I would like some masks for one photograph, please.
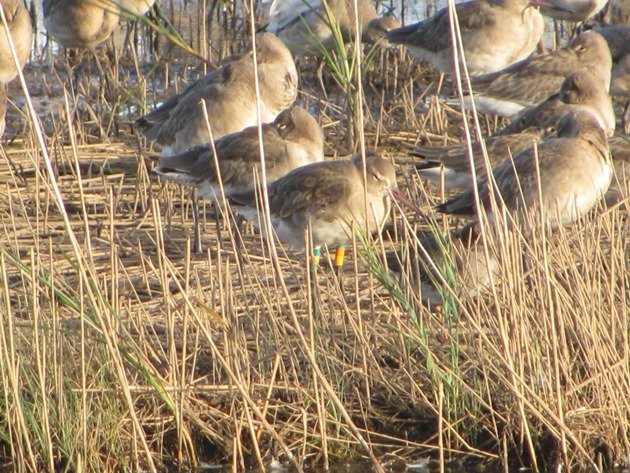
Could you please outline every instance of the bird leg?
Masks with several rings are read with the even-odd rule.
[[[625,135],[626,134],[630,134],[630,99],[628,99],[622,117],[622,123]]]
[[[313,248],[312,260],[310,267],[310,274],[311,296],[311,305],[313,309],[313,313],[315,310],[318,305],[318,293],[319,295],[317,280],[317,271],[321,258],[321,245]]]
[[[194,234],[193,251],[197,254],[202,254],[203,250],[201,243],[200,213],[199,210],[198,197],[197,193],[196,188],[193,188],[191,196],[192,202],[192,206],[194,225]]]
[[[324,96],[325,100],[328,100],[328,97],[326,89],[324,83],[323,74],[323,70],[325,65],[325,61],[323,60],[319,60],[318,62],[317,75],[318,80]]]
[[[237,234],[239,235],[239,239],[238,243],[242,248],[244,246],[244,242],[242,238],[242,234],[243,234],[246,228],[247,223],[247,219],[238,213],[236,216],[236,226]]]
[[[321,246],[316,246],[318,247],[313,248],[312,262],[311,266],[311,270],[312,272],[316,272],[320,262],[321,258]]]
[[[73,96],[78,95],[79,91],[79,82],[81,78],[87,76],[84,72],[83,58],[85,54],[85,50],[77,50],[73,48],[64,48],[65,58],[65,66],[67,75],[71,83],[71,87]]]
[[[213,205],[214,211],[215,225],[217,236],[218,243],[220,248],[223,249],[223,242],[221,228],[221,214],[219,205],[221,205],[216,201],[214,201]]]
[[[136,20],[132,22],[128,22],[127,25],[124,42],[123,41],[122,54],[125,50],[130,49],[133,56],[134,52],[133,50],[138,42],[138,25]]]
[[[91,47],[90,50],[96,66],[99,73],[99,90],[103,92],[104,97],[106,92],[109,93],[113,92],[114,88],[109,76],[105,71],[98,55],[97,50],[93,47]]]
[[[339,286],[343,294],[343,265],[345,257],[345,252],[346,248],[345,245],[340,245],[336,248],[335,257],[335,265]]]
[[[244,261],[243,256],[245,248],[245,243],[243,237],[243,233],[245,229],[247,221],[241,214],[237,214],[235,218],[235,239],[236,237],[235,246],[236,254],[240,267],[243,268],[244,266]]]

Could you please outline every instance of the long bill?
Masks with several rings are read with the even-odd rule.
[[[394,188],[390,188],[390,193],[393,199],[397,201],[400,205],[406,207],[421,216],[425,217],[424,213],[407,195],[402,192],[397,188],[393,187]]]
[[[552,0],[529,0],[529,4],[533,6],[537,6],[542,7],[560,12],[575,14],[575,10],[562,5],[558,1]]]

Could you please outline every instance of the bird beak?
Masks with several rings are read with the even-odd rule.
[[[529,4],[535,6],[543,7],[549,9],[561,12],[570,13],[575,13],[575,11],[573,10],[557,4],[552,0],[529,0]]]
[[[408,197],[397,188],[390,188],[390,193],[393,199],[397,201],[400,205],[406,207],[420,215],[424,217],[424,212]]]

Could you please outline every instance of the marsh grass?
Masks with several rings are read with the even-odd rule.
[[[192,215],[188,192],[150,176],[150,152],[128,125],[135,113],[102,93],[90,80],[84,89],[63,93],[63,75],[47,78],[59,106],[43,111],[37,97],[33,97],[35,113],[9,111],[9,135],[23,123],[25,134],[9,137],[0,154],[0,459],[14,470],[154,470],[221,462],[241,469],[278,459],[297,468],[368,459],[375,469],[394,468],[425,455],[440,461],[545,468],[601,467],[626,461],[630,453],[629,264],[628,188],[618,206],[599,209],[574,226],[552,234],[529,235],[487,228],[479,255],[499,261],[494,284],[474,295],[464,289],[470,282],[457,263],[461,250],[449,233],[459,222],[440,218],[429,220],[396,207],[391,228],[378,236],[356,235],[348,254],[343,293],[326,256],[311,286],[307,258],[276,244],[274,252],[255,231],[246,231],[241,247],[230,232],[218,246],[213,223],[204,223],[204,255],[192,253]],[[431,73],[392,58],[373,64],[397,75],[366,88],[360,100],[365,144],[394,151],[420,139],[442,143],[458,139],[464,116],[432,99],[423,106],[422,98],[435,82]],[[169,63],[169,52],[149,65],[132,51],[131,62],[120,57],[116,87],[146,103],[169,95],[205,68],[198,60],[193,75],[182,75],[195,60]],[[395,250],[406,256],[420,252],[417,229],[431,232],[439,244],[439,255],[424,269],[441,300],[439,305],[425,303],[411,261],[396,275],[388,268],[387,253]],[[327,103],[317,99],[317,80],[303,74],[301,102],[318,108],[330,147],[345,137],[343,95],[332,93]],[[444,196],[402,167],[399,184],[427,212]],[[44,70],[29,67],[23,97],[41,81]],[[180,32],[193,14],[185,9],[168,19]]]

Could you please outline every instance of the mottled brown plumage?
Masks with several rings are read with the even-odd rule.
[[[311,164],[299,168],[270,184],[267,189],[269,200],[271,221],[278,238],[297,250],[303,250],[305,244],[304,235],[310,221],[311,224],[314,247],[325,245],[334,246],[346,244],[352,232],[353,223],[357,231],[376,231],[388,217],[391,205],[390,195],[396,188],[395,169],[393,163],[376,155],[367,155],[366,160],[366,178],[364,183],[362,156],[358,155],[351,160],[329,161]],[[232,194],[230,200],[248,220],[259,226],[255,192],[251,191],[246,193]],[[367,215],[365,205],[367,197]]]
[[[630,137],[624,136],[616,136],[608,140],[609,144],[614,172],[613,179],[605,197],[608,205],[612,205],[624,199],[630,198]],[[627,204],[630,205],[630,200]]]
[[[609,5],[609,10],[607,15],[607,21],[613,24],[630,26],[630,0],[610,0]]]
[[[610,91],[611,95],[627,98],[626,105],[622,117],[624,132],[630,135],[630,26],[612,25],[601,25],[593,28],[607,40],[612,55],[613,63],[613,68],[611,78]]]
[[[630,52],[618,62],[613,69],[612,73],[610,90],[612,95],[627,97],[630,97]]]

